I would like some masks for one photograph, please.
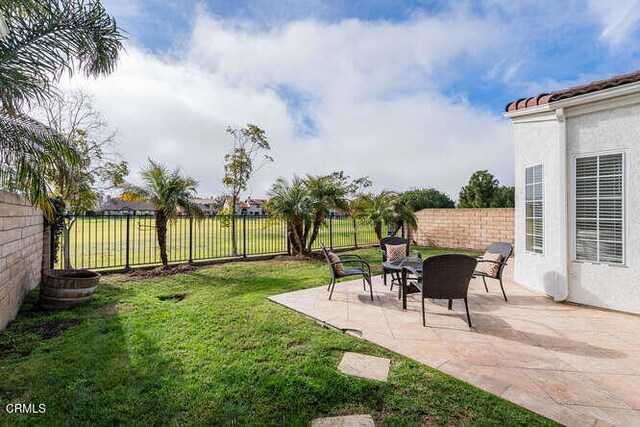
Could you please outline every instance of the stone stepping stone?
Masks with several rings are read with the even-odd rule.
[[[367,415],[354,415],[333,417],[319,418],[312,421],[311,427],[375,427],[375,425],[371,415],[365,414]]]
[[[390,365],[390,359],[350,352],[346,352],[343,357],[337,369],[344,374],[364,378],[380,381],[387,381]]]

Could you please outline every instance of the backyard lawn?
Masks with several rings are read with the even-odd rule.
[[[400,425],[440,424],[531,425],[552,423],[533,413],[437,371],[359,339],[320,327],[305,317],[266,300],[269,295],[328,283],[326,266],[322,261],[277,261],[239,262],[201,268],[188,273],[142,280],[123,275],[105,276],[93,302],[85,307],[58,313],[45,313],[36,308],[37,289],[30,294],[17,319],[0,337],[0,406],[13,402],[46,404],[45,415],[0,415],[1,424],[125,424],[306,425],[316,417],[370,412],[377,424]],[[345,350],[392,358],[389,382],[385,383],[344,376],[336,368]],[[375,249],[358,250],[379,271],[379,255]],[[424,249],[428,255],[437,251]]]

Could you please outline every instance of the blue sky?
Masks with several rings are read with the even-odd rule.
[[[220,159],[228,145],[223,129],[227,126],[257,121],[273,139],[275,163],[258,176],[250,192],[261,196],[275,177],[341,168],[354,175],[370,175],[377,188],[437,187],[456,197],[458,189],[475,169],[488,168],[505,184],[513,184],[512,149],[508,122],[500,116],[504,105],[513,99],[640,69],[640,0],[592,1],[513,1],[501,0],[437,1],[379,0],[289,1],[259,0],[229,1],[104,0],[105,5],[130,36],[120,70],[106,80],[81,83],[96,95],[96,103],[120,134],[120,148],[136,167],[149,154],[168,163],[176,163],[200,180],[203,194],[219,194]],[[489,150],[501,151],[497,159],[482,154]],[[388,167],[391,161],[403,170]],[[358,158],[365,151],[369,161]]]

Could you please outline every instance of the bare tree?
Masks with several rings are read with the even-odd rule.
[[[50,97],[33,111],[34,115],[41,116],[48,127],[64,137],[72,145],[79,155],[79,161],[62,165],[57,168],[46,169],[45,178],[51,187],[53,196],[63,200],[69,212],[84,212],[95,208],[97,202],[107,190],[122,183],[129,170],[127,162],[122,160],[115,151],[116,141],[116,131],[110,128],[102,115],[93,107],[93,97],[85,92],[77,90]],[[72,219],[67,222],[63,232],[63,256],[65,268],[71,268],[69,252],[69,233],[76,220]]]

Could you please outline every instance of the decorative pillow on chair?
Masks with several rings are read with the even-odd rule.
[[[330,251],[329,253],[328,251],[328,256],[331,262],[332,263],[337,263],[333,265],[334,270],[337,276],[343,276],[346,272],[344,266],[340,261],[340,258],[334,253]]]
[[[386,247],[387,261],[393,261],[402,259],[407,256],[407,251],[406,244],[394,245],[388,245],[387,243]]]
[[[491,277],[496,277],[500,268],[501,264],[498,264],[502,261],[503,257],[501,254],[497,254],[487,252],[480,258],[483,260],[488,260],[484,262],[479,261],[476,268],[476,271],[483,273]],[[489,261],[496,261],[494,262],[487,262]]]

